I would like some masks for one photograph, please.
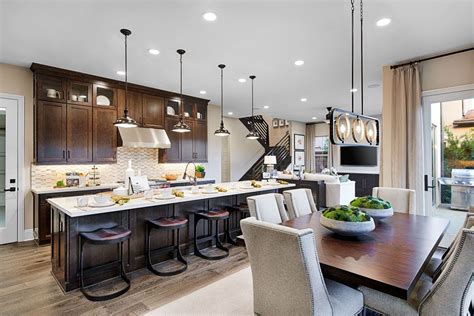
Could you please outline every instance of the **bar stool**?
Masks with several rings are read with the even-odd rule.
[[[146,260],[147,268],[152,272],[157,275],[162,276],[169,276],[178,274],[184,272],[187,268],[187,262],[182,255],[179,245],[180,245],[180,229],[187,227],[188,219],[181,217],[164,217],[153,220],[148,220],[146,223],[146,231],[147,235],[146,246],[147,250],[146,254],[147,258]],[[173,234],[174,243],[172,251],[172,258],[174,258],[174,249],[177,253],[177,261],[181,262],[184,266],[176,270],[168,272],[161,272],[154,268],[151,258],[151,252],[157,252],[170,248],[165,246],[165,248],[152,250],[150,241],[151,233],[153,229],[160,229],[171,230]],[[174,238],[174,233],[176,230],[176,238]]]
[[[82,232],[79,234],[80,250],[80,289],[86,298],[92,301],[103,301],[115,298],[127,292],[130,288],[131,283],[125,272],[123,262],[123,242],[129,239],[132,231],[121,226],[116,226],[111,228],[103,228],[90,232]],[[88,293],[84,284],[84,272],[90,270],[94,270],[110,264],[115,264],[116,262],[120,267],[120,275],[122,279],[127,285],[125,288],[110,294],[100,296],[98,295],[93,295]],[[109,263],[91,267],[84,269],[83,265],[84,247],[86,243],[93,245],[102,245],[117,244],[119,260]]]
[[[206,210],[198,211],[194,213],[194,254],[205,259],[210,260],[219,260],[224,258],[229,255],[229,249],[223,246],[219,238],[219,221],[222,220],[226,221],[229,217],[229,212],[226,210],[220,209],[218,210]],[[211,256],[206,255],[201,252],[198,246],[199,243],[209,240],[209,237],[211,237],[211,240],[215,239],[216,243],[216,248],[224,251],[225,253],[221,255]],[[208,236],[199,240],[197,236],[197,227],[200,220],[208,220],[212,232],[212,223],[215,222],[215,236]]]
[[[234,213],[238,215],[238,220],[239,224],[241,220],[249,216],[250,214],[249,208],[247,203],[241,203],[236,205],[228,206],[226,208],[230,213]],[[230,244],[237,245],[237,241],[230,235],[230,225],[229,218],[226,222],[226,241],[230,243]]]

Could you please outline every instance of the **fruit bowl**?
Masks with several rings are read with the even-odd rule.
[[[357,207],[343,205],[343,206],[332,207],[323,211],[319,221],[321,225],[337,234],[344,236],[357,236],[365,234],[375,229],[375,224],[373,219]]]
[[[350,204],[352,206],[357,207],[372,217],[377,220],[382,219],[393,216],[393,209],[391,203],[382,199],[376,197],[370,196],[365,196],[363,197],[359,197],[351,201]]]

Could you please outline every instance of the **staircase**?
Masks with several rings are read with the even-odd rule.
[[[241,181],[246,180],[262,180],[262,173],[264,169],[264,157],[268,155],[272,155],[276,156],[277,163],[274,167],[275,169],[280,170],[286,169],[291,162],[290,135],[291,134],[287,131],[283,137],[276,145],[272,147],[268,146],[268,124],[266,134],[267,144],[265,152],[252,166],[240,179]]]
[[[267,123],[263,118],[262,115],[258,115],[254,116],[252,121],[252,117],[244,117],[239,119],[250,132],[252,129],[253,124],[255,124],[255,128],[256,132],[261,136],[258,140],[260,144],[264,147],[266,152],[269,148],[269,127]]]

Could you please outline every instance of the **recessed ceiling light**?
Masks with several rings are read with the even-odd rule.
[[[203,95],[205,95],[207,92],[203,90],[202,89],[199,93]]]
[[[314,116],[313,118],[312,116],[312,120],[316,120],[318,118]]]
[[[239,77],[238,82],[243,83],[247,82],[246,81],[246,79],[244,78],[240,78]]]
[[[155,49],[150,49],[148,50],[149,54],[154,55],[158,55],[160,53],[159,50]]]
[[[119,75],[124,76],[125,75],[125,71],[122,71],[120,70],[116,72],[118,76]]]
[[[228,112],[228,115],[233,115],[233,112]]]
[[[377,26],[379,27],[383,27],[389,25],[391,23],[391,19],[389,18],[383,18],[379,19],[376,23]]]
[[[215,21],[217,19],[217,15],[215,13],[211,12],[207,12],[202,15],[205,20],[208,21]]]
[[[270,107],[267,105],[266,105],[262,108],[267,109]]]
[[[352,88],[354,89],[350,89],[350,92],[354,93],[358,91],[358,89],[356,88]]]
[[[300,98],[301,102],[306,102],[307,100],[307,98],[301,98],[301,100]]]
[[[304,61],[302,60],[297,60],[294,62],[295,66],[300,66],[304,65]]]

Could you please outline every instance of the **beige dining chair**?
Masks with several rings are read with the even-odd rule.
[[[317,207],[316,207],[312,193],[310,189],[301,188],[301,189],[288,190],[283,192],[283,194],[288,210],[288,214],[290,219],[294,219],[300,216],[307,215],[317,211]]]
[[[392,205],[394,212],[413,214],[415,214],[416,202],[416,191],[409,189],[398,188],[384,187],[374,187],[372,193],[373,197],[377,197],[390,202]]]
[[[273,193],[269,193],[267,194],[257,195],[255,196],[247,197],[247,202],[249,210],[251,216],[259,220],[277,224],[281,223],[284,221],[288,220],[288,215],[284,205],[283,198],[283,194]]]
[[[315,244],[313,229],[304,229],[300,230],[270,223],[259,221],[254,218],[250,217],[241,221],[241,227],[243,232],[250,261],[253,281],[254,299],[254,313],[260,315],[357,315],[363,308],[363,296],[359,291],[334,281],[324,278],[322,274]]]
[[[400,299],[367,287],[359,287],[359,289],[364,295],[365,305],[371,309],[384,314],[409,316],[410,315],[469,315],[469,308],[472,306],[474,298],[474,266],[473,262],[474,254],[474,229],[463,229],[458,243],[445,268],[438,279],[433,283],[421,278],[414,288],[408,300]]]

